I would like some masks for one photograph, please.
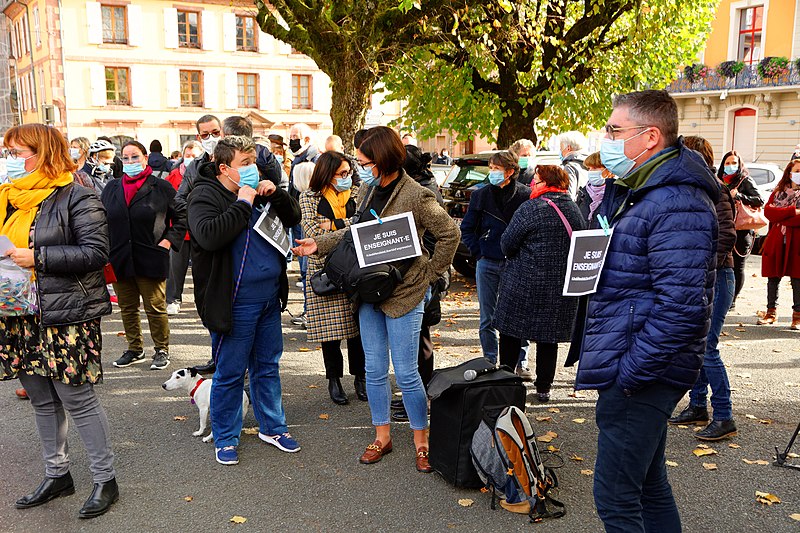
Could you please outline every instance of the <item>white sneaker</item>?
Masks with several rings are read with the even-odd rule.
[[[295,283],[295,286],[302,289],[303,287],[303,282],[301,281],[299,281]]]
[[[515,373],[525,381],[533,381],[534,377],[531,371],[522,365],[518,365],[515,371]]]
[[[166,309],[167,315],[178,315],[180,311],[180,303],[178,302],[173,302],[168,304]]]

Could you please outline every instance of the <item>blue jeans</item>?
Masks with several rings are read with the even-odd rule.
[[[224,335],[212,332],[212,345],[216,347],[217,363],[211,389],[211,423],[216,447],[237,446],[242,427],[242,394],[244,386],[245,373],[249,370],[252,407],[261,432],[267,435],[274,435],[287,432],[284,410],[282,405],[279,363],[283,350],[283,339],[280,316],[280,301],[276,298],[268,301],[236,300],[232,312],[232,331]]]
[[[655,383],[627,396],[619,385],[613,384],[610,388],[600,391],[596,407],[596,422],[599,429],[598,448],[594,477],[594,498],[598,513],[608,533],[631,533],[648,532],[671,533],[681,531],[680,517],[667,476],[665,461],[665,451],[667,432],[667,420],[685,391],[665,384]]]
[[[377,305],[363,303],[359,308],[359,320],[362,343],[365,355],[366,385],[373,426],[382,426],[390,423],[390,411],[391,389],[389,378],[389,363],[390,351],[397,384],[402,392],[402,398],[412,429],[421,431],[427,427],[427,397],[418,369],[418,354],[420,339],[420,333],[425,304],[430,297],[430,289],[424,299],[413,309],[401,317],[392,318],[384,314]]]
[[[709,332],[707,338],[707,345],[701,370],[697,381],[689,393],[690,405],[705,408],[707,404],[707,389],[710,384],[712,392],[711,403],[713,409],[713,419],[718,420],[732,420],[732,410],[729,379],[718,349],[719,338],[724,324],[726,315],[733,300],[735,289],[735,281],[733,268],[722,268],[717,270],[717,278]]]
[[[497,363],[498,353],[498,336],[493,324],[495,312],[499,296],[499,288],[500,278],[504,265],[504,261],[482,258],[477,262],[476,271],[476,280],[480,315],[479,332],[479,337],[484,357],[493,363]],[[527,358],[528,341],[522,338],[520,355],[518,363]]]

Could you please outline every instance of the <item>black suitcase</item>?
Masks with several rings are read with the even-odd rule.
[[[477,358],[451,368],[437,370],[429,383],[428,392],[431,399],[430,415],[429,460],[432,467],[447,481],[457,487],[476,488],[483,486],[473,465],[470,452],[472,438],[482,419],[496,419],[502,409],[512,404],[525,411],[526,389],[521,378],[504,368],[481,375],[472,381],[468,381],[463,377],[466,370],[478,371],[495,367],[486,358]]]

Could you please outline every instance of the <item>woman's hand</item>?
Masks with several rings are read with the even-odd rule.
[[[730,189],[730,193],[733,198],[735,198],[736,197],[738,193],[738,189],[736,188],[732,188],[734,189]]]
[[[332,222],[328,219],[322,219],[324,220],[318,223],[318,224],[320,228],[324,230],[329,231],[332,229]]]
[[[258,195],[266,197],[270,195],[275,192],[276,188],[275,184],[271,181],[267,180],[263,180],[258,183],[256,190]]]
[[[11,258],[12,260],[17,266],[25,268],[33,268],[35,263],[34,258],[34,252],[32,249],[24,248],[12,248],[7,251],[5,255]]]
[[[162,239],[158,244],[158,246],[159,246],[166,249],[166,250],[170,250],[171,249],[171,245],[170,241],[166,239]]]
[[[296,239],[295,242],[299,245],[291,249],[292,253],[298,256],[308,256],[316,252],[318,248],[316,243],[313,238],[306,238],[302,239]]]

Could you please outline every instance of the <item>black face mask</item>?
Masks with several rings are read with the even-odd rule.
[[[291,152],[297,153],[301,148],[301,143],[299,139],[291,139],[289,142],[289,148],[293,151]]]

